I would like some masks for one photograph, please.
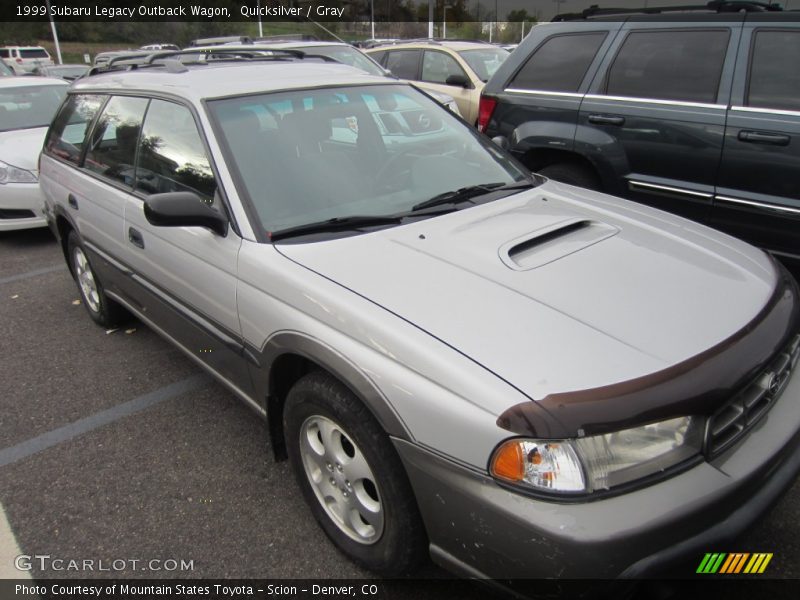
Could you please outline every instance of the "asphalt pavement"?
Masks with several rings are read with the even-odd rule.
[[[3,510],[22,554],[52,558],[32,560],[30,575],[36,578],[136,577],[159,578],[372,578],[338,552],[316,525],[297,488],[287,462],[275,463],[269,453],[266,426],[256,415],[177,350],[136,320],[111,333],[95,325],[86,313],[57,244],[47,230],[0,233],[0,518]],[[779,504],[734,547],[708,551],[771,552],[770,578],[800,578],[800,488],[796,483]],[[93,561],[94,569],[70,570],[54,559]],[[123,569],[98,570],[101,561],[107,568],[116,560],[125,561]],[[421,573],[435,578],[443,573],[429,565]],[[15,574],[3,564],[0,573]]]

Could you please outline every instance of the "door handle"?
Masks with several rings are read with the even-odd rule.
[[[595,114],[591,114],[588,118],[589,123],[595,124],[610,125],[619,126],[624,125],[625,121],[625,117],[615,116],[611,116]]]
[[[751,143],[768,144],[782,146],[787,146],[790,142],[790,136],[782,134],[774,134],[755,131],[741,130],[738,134],[738,139],[743,142]]]
[[[145,249],[144,241],[141,233],[136,229],[132,227],[129,227],[128,232],[128,238],[131,243],[140,248]]]
[[[69,194],[67,199],[69,206],[75,209],[76,211],[78,208],[78,204],[77,200],[75,196],[71,194]]]

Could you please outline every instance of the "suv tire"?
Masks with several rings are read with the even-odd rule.
[[[283,414],[288,453],[296,479],[314,516],[330,539],[348,556],[368,569],[383,575],[400,575],[412,571],[426,551],[426,536],[413,493],[402,465],[388,437],[368,410],[341,382],[325,372],[315,371],[301,378],[289,392]]]

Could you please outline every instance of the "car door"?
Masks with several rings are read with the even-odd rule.
[[[137,301],[144,317],[246,397],[252,392],[250,379],[245,361],[237,309],[237,261],[242,239],[230,228],[224,237],[203,227],[159,227],[149,223],[144,212],[145,200],[152,194],[175,192],[192,192],[219,211],[225,211],[212,166],[191,110],[182,104],[154,98],[149,106],[141,133],[133,194],[129,195],[125,212],[124,232],[134,279],[138,286]]]
[[[726,129],[723,155],[712,216],[714,226],[779,254],[800,258],[800,64],[796,59],[800,54],[800,27],[756,22],[745,24]]]
[[[451,56],[443,51],[425,49],[423,53],[421,72],[419,77],[420,85],[423,89],[429,89],[452,96],[456,102],[463,118],[469,123],[473,123],[477,120],[478,100],[475,93],[476,84],[459,63]],[[464,83],[448,83],[448,79],[452,77],[458,78]]]
[[[727,103],[740,28],[736,23],[664,26],[663,22],[625,24],[617,37],[617,42],[602,65],[581,105],[575,144],[576,151],[591,158],[603,178],[605,191],[700,221],[708,220],[722,149]]]

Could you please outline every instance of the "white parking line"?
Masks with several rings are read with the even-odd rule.
[[[0,579],[31,579],[29,571],[20,571],[15,568],[14,563],[15,559],[22,553],[12,531],[4,510],[2,504],[0,504]]]

